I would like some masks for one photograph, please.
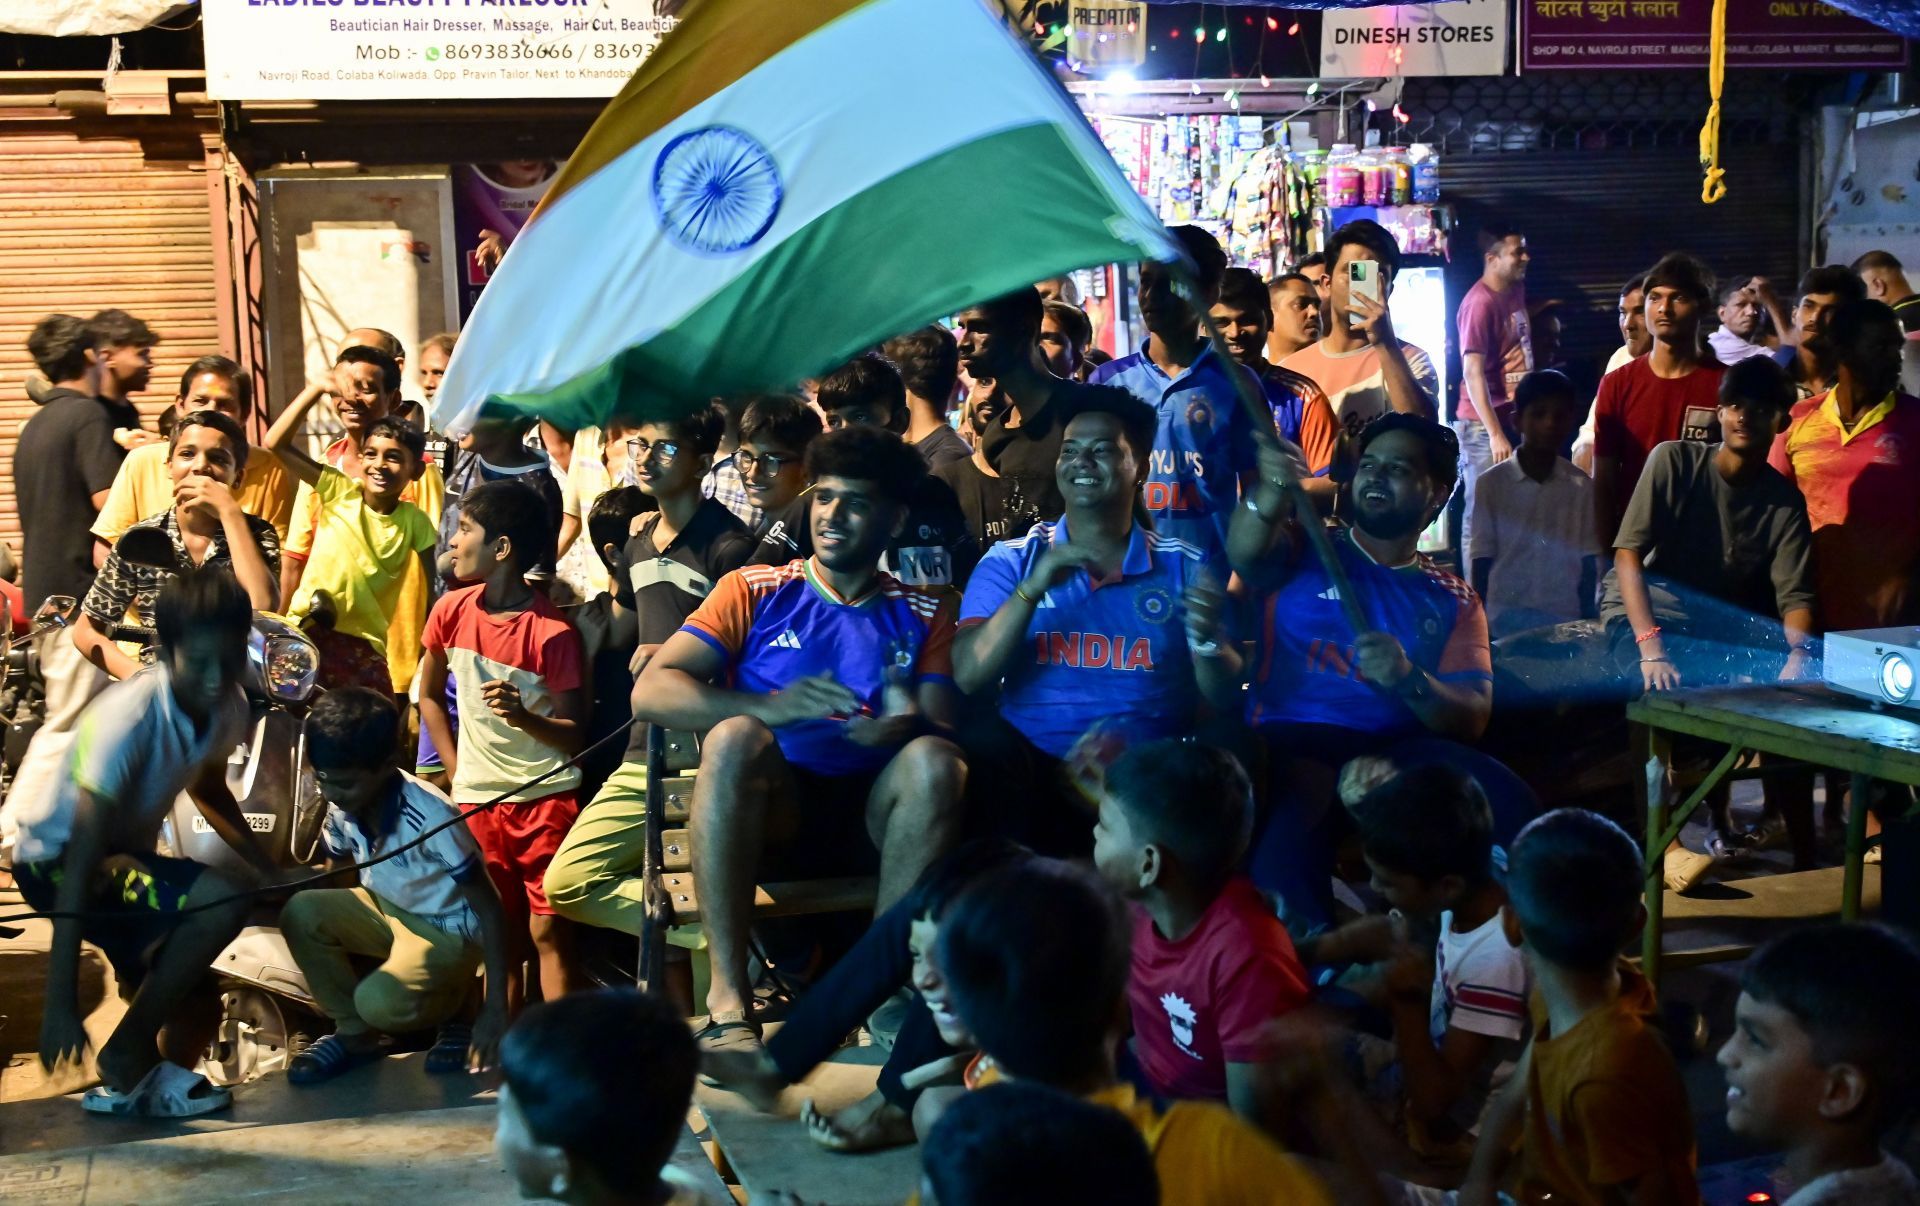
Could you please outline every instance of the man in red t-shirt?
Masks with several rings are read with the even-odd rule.
[[[1611,549],[1621,520],[1652,449],[1661,442],[1683,439],[1711,442],[1717,439],[1716,418],[1720,381],[1725,369],[1703,350],[1699,335],[1701,320],[1713,301],[1711,272],[1697,259],[1684,253],[1669,253],[1645,276],[1645,321],[1653,341],[1651,351],[1604,377],[1596,400],[1594,453],[1595,511],[1601,548]]]
[[[1225,751],[1176,739],[1162,739],[1130,748],[1105,774],[1094,835],[1094,861],[1103,879],[1129,900],[1133,921],[1129,986],[1135,1056],[1156,1094],[1163,1097],[1223,1100],[1249,1119],[1261,1116],[1254,1087],[1258,1065],[1274,1057],[1266,1034],[1273,1019],[1308,1002],[1307,978],[1286,930],[1249,880],[1234,873],[1250,841],[1253,810],[1249,780],[1238,762]]]
[[[1789,429],[1775,440],[1769,462],[1804,493],[1812,526],[1816,596],[1822,630],[1837,631],[1911,624],[1920,621],[1920,603],[1912,586],[1920,563],[1920,474],[1912,461],[1920,447],[1920,400],[1899,392],[1904,336],[1898,316],[1882,302],[1855,299],[1841,302],[1825,315],[1820,328],[1834,389],[1793,406]]]

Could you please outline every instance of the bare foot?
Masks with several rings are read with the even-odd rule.
[[[911,1117],[888,1101],[877,1091],[836,1114],[827,1114],[817,1110],[811,1100],[803,1105],[801,1119],[810,1137],[823,1148],[845,1154],[913,1144],[916,1139]]]
[[[752,1051],[709,1051],[702,1055],[702,1070],[706,1077],[720,1085],[739,1093],[757,1110],[764,1113],[773,1113],[777,1108],[779,1098],[789,1084],[762,1047]]]

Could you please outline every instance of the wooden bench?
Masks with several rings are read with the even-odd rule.
[[[703,918],[693,870],[691,833],[688,826],[700,754],[696,735],[654,728],[649,737],[647,771],[647,832],[643,879],[646,886],[647,912],[642,939],[640,981],[643,988],[652,984],[664,968],[667,931],[672,927],[698,924]],[[755,919],[870,911],[876,900],[877,882],[873,877],[843,877],[757,884],[752,912]]]

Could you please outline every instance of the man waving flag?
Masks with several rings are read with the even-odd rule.
[[[670,415],[703,398],[791,386],[890,336],[1052,274],[1117,260],[1177,260],[1181,252],[1119,172],[1070,99],[979,0],[697,0],[596,122],[515,242],[477,305],[433,404],[434,427],[461,434],[485,406],[541,414],[566,427],[600,423],[611,414]]]

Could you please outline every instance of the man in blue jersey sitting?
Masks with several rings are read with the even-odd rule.
[[[1470,586],[1417,551],[1418,537],[1450,498],[1459,477],[1459,444],[1451,429],[1420,416],[1392,412],[1375,419],[1359,436],[1359,462],[1350,489],[1353,526],[1329,530],[1335,552],[1367,622],[1357,633],[1343,611],[1339,593],[1299,527],[1281,480],[1294,473],[1280,459],[1298,454],[1291,446],[1262,449],[1260,479],[1235,514],[1228,547],[1231,564],[1255,593],[1258,625],[1247,720],[1268,749],[1269,813],[1249,859],[1256,884],[1281,893],[1290,920],[1311,928],[1330,919],[1332,849],[1346,817],[1333,805],[1335,777],[1348,760],[1363,753],[1446,761],[1478,776],[1492,761],[1464,747],[1430,741],[1473,742],[1484,732],[1492,709],[1491,661],[1484,609]]]
[[[700,1034],[703,1050],[751,1050],[759,1045],[758,1025],[748,1015],[747,942],[756,880],[878,873],[878,909],[893,905],[956,837],[965,772],[958,748],[942,736],[954,713],[951,650],[954,627],[953,594],[905,586],[878,565],[906,521],[912,492],[925,475],[924,462],[898,436],[874,426],[854,426],[822,435],[808,447],[811,555],[780,566],[750,566],[726,574],[641,673],[632,696],[637,721],[706,732],[690,817],[693,863],[711,955],[710,1021]]]
[[[999,818],[1038,850],[1063,856],[1090,852],[1092,813],[1072,784],[1068,756],[1082,736],[1099,724],[1127,741],[1191,734],[1203,695],[1229,708],[1238,689],[1241,658],[1223,628],[1219,578],[1199,546],[1149,530],[1134,513],[1156,429],[1155,409],[1122,389],[1095,386],[1076,393],[1069,404],[1055,475],[1066,509],[1061,520],[1036,524],[1025,536],[992,546],[977,567],[962,601],[954,652],[955,679],[965,693],[988,700],[999,689],[999,722],[986,715],[970,731],[970,751],[981,779],[976,799],[996,806],[1013,805],[1019,815]]]

